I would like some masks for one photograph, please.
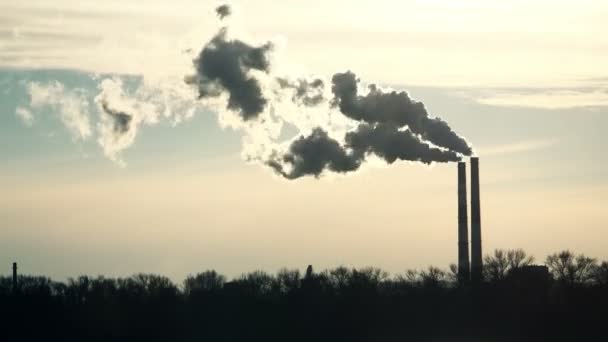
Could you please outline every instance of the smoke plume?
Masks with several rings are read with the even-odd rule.
[[[413,133],[421,135],[424,139],[436,145],[464,155],[472,155],[472,150],[466,140],[454,133],[447,123],[439,118],[430,117],[423,103],[411,99],[405,91],[398,92],[394,91],[384,92],[374,84],[369,85],[369,93],[363,96],[358,94],[358,80],[355,74],[349,71],[345,73],[336,73],[332,79],[332,91],[334,95],[333,103],[338,106],[343,114],[355,120],[372,124],[377,123],[391,124],[400,127],[408,127]]]
[[[199,98],[219,97],[225,91],[228,95],[227,109],[238,111],[243,120],[255,118],[264,110],[268,101],[264,96],[260,82],[252,72],[257,70],[265,73],[269,72],[270,63],[268,55],[272,48],[272,43],[267,43],[260,46],[253,46],[239,40],[232,40],[227,38],[227,29],[222,28],[202,50],[194,62],[196,74],[187,78],[185,82],[198,86]]]
[[[377,124],[362,124],[354,131],[347,133],[345,138],[347,146],[360,154],[374,154],[380,157],[390,164],[398,160],[423,162],[427,164],[434,162],[455,162],[460,160],[459,156],[456,152],[434,147],[423,141],[408,129],[401,130],[397,127],[393,125],[385,123],[379,123]]]
[[[133,116],[124,112],[118,111],[110,108],[107,101],[103,100],[101,105],[104,113],[108,115],[111,119],[113,123],[113,127],[112,129],[115,135],[121,135],[126,133],[130,130],[132,121],[133,121]]]
[[[229,27],[221,27],[201,45],[189,45],[180,50],[188,54],[192,51],[201,51],[186,61],[184,73],[169,80],[157,79],[152,75],[144,75],[137,86],[133,86],[133,79],[123,82],[120,76],[103,77],[98,86],[99,92],[94,100],[98,114],[95,130],[91,129],[88,112],[90,101],[78,93],[68,98],[60,85],[44,88],[33,85],[30,92],[32,99],[29,109],[21,106],[18,113],[25,123],[32,122],[34,113],[27,112],[44,104],[62,112],[62,119],[75,136],[84,138],[94,134],[107,157],[123,165],[122,152],[132,146],[142,126],[156,124],[165,118],[176,124],[186,121],[198,112],[215,112],[222,126],[240,130],[243,138],[243,158],[264,165],[287,179],[294,179],[306,176],[320,177],[327,173],[349,173],[360,169],[373,157],[391,164],[398,161],[429,163],[453,162],[473,153],[469,143],[440,118],[430,116],[423,103],[411,99],[405,91],[384,90],[372,82],[365,88],[353,71],[339,72],[329,77],[294,72],[295,68],[279,57],[283,43],[270,41],[253,43],[242,37],[236,38]],[[221,20],[233,14],[229,4],[214,9]]]
[[[56,81],[44,84],[34,81],[26,84],[26,89],[30,99],[29,106],[18,106],[16,113],[24,119],[26,124],[31,125],[34,121],[34,112],[45,108],[54,111],[65,127],[71,134],[74,141],[86,141],[92,134],[90,116],[88,111],[89,101],[86,97],[86,92],[82,89],[77,89],[69,90],[61,83]]]
[[[312,175],[318,178],[325,169],[332,171],[343,173],[355,170],[359,168],[361,162],[362,156],[354,151],[348,151],[336,140],[328,136],[327,132],[320,128],[315,128],[310,135],[297,138],[290,146],[288,151],[279,157],[275,156],[266,163],[277,172],[288,179],[293,179],[308,175]],[[286,171],[286,166],[289,166],[290,171]]]
[[[288,179],[293,179],[308,175],[318,177],[326,170],[341,173],[345,173],[358,170],[368,156],[373,155],[380,157],[390,165],[397,160],[421,162],[428,164],[435,162],[458,162],[461,158],[456,152],[434,147],[423,141],[408,129],[401,130],[396,126],[384,123],[374,124],[362,123],[355,130],[347,132],[345,136],[345,144],[340,144],[337,140],[332,138],[320,127],[315,128],[309,136],[301,136],[291,143],[287,152],[281,155],[275,152],[267,164],[278,173]]]
[[[98,87],[99,92],[95,99],[99,115],[99,119],[97,123],[98,142],[106,156],[120,165],[125,165],[121,155],[123,151],[129,148],[133,145],[141,127],[145,125],[156,125],[163,119],[169,119],[174,126],[188,119],[193,116],[197,104],[193,101],[184,101],[184,93],[191,93],[191,89],[182,82],[177,83],[183,86],[187,92],[182,93],[179,87],[173,88],[169,82],[164,82],[162,91],[157,88],[157,82],[149,83],[145,81],[132,88],[118,77],[102,79]]]
[[[227,17],[231,15],[232,11],[230,6],[228,4],[224,4],[219,6],[216,8],[216,13],[218,17],[222,20]]]
[[[294,91],[294,93],[291,99],[295,103],[310,107],[317,106],[325,100],[323,92],[324,88],[324,82],[319,78],[309,81],[305,79],[299,79],[295,81],[291,81],[285,78],[277,78],[277,82],[282,89],[290,89]]]
[[[431,117],[422,103],[411,99],[405,91],[386,91],[374,84],[369,84],[367,92],[359,91],[360,81],[352,71],[334,74],[331,80],[331,94],[326,92],[325,83],[321,77],[285,75],[274,75],[271,66],[272,43],[256,45],[227,37],[228,28],[222,28],[203,48],[194,61],[195,75],[185,79],[187,83],[195,86],[201,100],[225,96],[227,100],[226,109],[236,114],[241,123],[231,125],[244,129],[246,136],[246,159],[262,162],[287,179],[294,179],[305,176],[319,177],[326,172],[346,173],[358,170],[370,156],[377,156],[389,164],[399,160],[427,163],[459,161],[463,155],[472,155],[472,149],[464,138],[455,133],[447,123],[438,117]],[[297,130],[296,138],[285,140],[280,139],[282,127],[293,127]],[[221,12],[219,7],[216,12],[222,17]]]

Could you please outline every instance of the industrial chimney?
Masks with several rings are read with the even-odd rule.
[[[13,294],[17,292],[18,281],[17,274],[17,263],[15,262],[13,262],[12,271],[13,269],[12,287]]]
[[[479,160],[476,156],[470,159],[471,167],[471,279],[474,284],[479,284],[482,279],[482,253],[481,230],[480,205],[479,165]]]
[[[466,174],[466,162],[459,162],[458,165],[458,279],[460,284],[463,285],[469,281],[470,277],[469,251],[468,240],[468,220]]]

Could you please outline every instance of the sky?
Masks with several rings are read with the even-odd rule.
[[[380,157],[369,157],[355,173],[329,172],[287,180],[265,165],[271,148],[280,149],[327,118],[327,130],[333,138],[354,124],[329,105],[316,109],[277,100],[260,117],[276,120],[245,120],[226,106],[227,97],[201,98],[197,85],[184,81],[195,75],[197,54],[224,25],[232,37],[256,46],[272,41],[271,75],[332,81],[332,75],[352,70],[360,80],[359,89],[370,84],[405,92],[413,99],[423,102],[429,115],[440,117],[480,156],[483,252],[499,248],[523,248],[542,262],[547,254],[566,249],[607,260],[608,182],[605,130],[608,125],[608,6],[605,1],[392,1],[319,1],[295,2],[263,0],[230,2],[234,14],[220,21],[214,10],[221,2],[193,0],[85,1],[0,1],[0,182],[0,262],[8,275],[11,261],[18,261],[23,272],[63,279],[82,274],[124,276],[139,272],[162,273],[180,282],[187,274],[213,269],[230,276],[258,269],[274,272],[282,267],[304,269],[309,263],[318,269],[339,266],[378,266],[394,274],[434,264],[444,268],[457,260],[456,164],[397,161],[389,165]],[[266,91],[271,89],[263,70],[250,70]],[[116,126],[121,113],[129,116],[125,126]]]

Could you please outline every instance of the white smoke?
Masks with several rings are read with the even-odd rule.
[[[25,87],[30,99],[29,103],[18,106],[15,113],[27,126],[32,126],[37,115],[45,110],[57,116],[76,142],[85,141],[94,136],[104,155],[114,162],[124,166],[125,162],[120,154],[133,145],[141,127],[155,125],[164,120],[175,126],[192,118],[201,106],[196,100],[190,88],[178,77],[161,79],[146,77],[130,86],[119,76],[95,78],[98,82],[97,91],[91,96],[91,92],[81,88],[69,89],[62,83],[58,81],[42,83],[36,81],[25,83]],[[127,118],[128,123],[119,129],[116,123],[117,116],[110,114],[108,110],[118,113],[122,113],[121,117]]]
[[[90,122],[89,103],[85,89],[79,89],[67,90],[63,84],[56,81],[47,83],[33,82],[26,84],[26,89],[30,99],[29,108],[21,106],[17,108],[16,114],[25,120],[26,124],[31,124],[34,120],[33,112],[46,108],[57,114],[63,124],[70,133],[74,140],[86,140],[92,135],[92,131]]]
[[[17,106],[15,113],[18,118],[27,126],[30,127],[34,124],[35,120],[34,116],[30,110],[24,107],[19,106],[18,108]]]

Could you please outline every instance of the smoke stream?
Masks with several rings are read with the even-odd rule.
[[[268,43],[256,47],[239,40],[232,40],[227,37],[227,28],[222,28],[203,49],[194,61],[196,74],[187,78],[186,82],[194,85],[198,88],[199,98],[218,97],[225,91],[228,95],[227,109],[238,111],[243,120],[255,119],[264,110],[268,101],[264,96],[259,80],[251,72],[257,70],[265,73],[269,72],[270,63],[268,55],[272,48],[272,44]]]
[[[399,127],[407,127],[414,133],[419,134],[426,140],[434,144],[464,155],[471,155],[472,150],[464,138],[460,137],[451,129],[447,123],[439,118],[430,117],[423,103],[412,100],[406,92],[384,92],[374,84],[369,86],[369,93],[363,96],[358,94],[358,80],[355,74],[349,71],[345,73],[336,73],[332,79],[332,91],[334,95],[333,103],[338,106],[343,114],[355,120],[370,123],[382,123],[395,125]]]
[[[320,105],[325,99],[323,92],[324,92],[324,83],[322,79],[318,78],[311,81],[304,79],[299,79],[295,81],[291,81],[285,78],[277,78],[278,85],[283,89],[289,89],[293,90],[293,94],[290,100],[296,104],[312,107]]]
[[[229,17],[232,13],[231,7],[229,5],[225,4],[221,5],[216,8],[216,13],[218,17],[222,20],[227,17]]]
[[[430,116],[423,103],[414,100],[404,91],[384,90],[372,83],[362,92],[361,82],[352,71],[334,73],[330,78],[295,73],[288,67],[279,68],[285,61],[279,58],[281,44],[269,41],[255,44],[243,38],[232,37],[233,32],[227,27],[220,27],[201,48],[184,48],[185,53],[200,51],[192,57],[191,74],[184,77],[176,75],[176,82],[166,80],[151,82],[145,74],[136,89],[128,90],[119,77],[103,78],[99,85],[99,92],[94,100],[98,111],[97,140],[107,157],[122,165],[121,152],[133,145],[141,125],[156,125],[161,119],[168,119],[176,125],[192,117],[198,108],[217,113],[220,125],[243,131],[243,156],[246,160],[264,165],[286,179],[295,179],[307,176],[320,177],[326,173],[351,173],[363,167],[372,155],[390,164],[399,161],[434,163],[454,162],[473,152],[469,143],[440,118]],[[67,125],[84,137],[92,134],[88,128],[88,112],[78,116],[78,110],[71,110],[75,114],[65,119]],[[33,95],[31,108],[19,107],[19,117],[30,126],[34,118],[30,110],[35,109],[36,99]],[[230,5],[220,5],[215,11],[221,22],[232,14]],[[46,102],[76,108],[83,107],[57,101],[57,96],[44,96]],[[37,93],[52,94],[64,91],[56,86],[57,90]],[[74,118],[79,118],[83,125],[76,126]]]

